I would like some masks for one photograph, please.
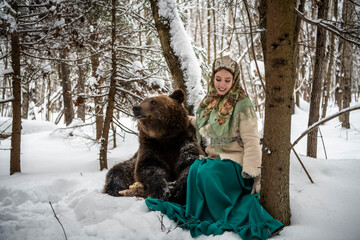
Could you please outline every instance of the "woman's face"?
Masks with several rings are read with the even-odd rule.
[[[222,69],[215,73],[214,80],[214,86],[216,90],[219,95],[226,95],[229,91],[231,88],[233,81],[233,76],[229,71],[225,69]]]

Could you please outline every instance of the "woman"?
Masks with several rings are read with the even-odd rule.
[[[205,150],[209,158],[196,160],[189,170],[186,205],[184,206],[155,199],[146,199],[146,203],[150,209],[162,211],[171,219],[178,222],[180,226],[190,230],[193,237],[203,234],[208,235],[212,234],[217,235],[227,230],[232,230],[239,234],[242,239],[266,239],[283,228],[283,224],[272,218],[260,205],[258,195],[260,189],[261,157],[260,141],[258,135],[256,115],[252,104],[240,84],[238,63],[227,56],[214,60],[211,79],[207,94],[200,104],[196,116],[196,122],[198,133],[198,137],[202,136],[209,139],[210,143]]]

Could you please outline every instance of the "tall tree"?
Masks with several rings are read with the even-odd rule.
[[[161,44],[164,56],[176,86],[176,88],[182,88],[187,95],[186,107],[192,115],[195,107],[196,108],[204,95],[203,90],[200,84],[201,76],[201,70],[197,59],[192,49],[192,45],[185,35],[187,34],[183,26],[183,24],[177,12],[175,1],[154,0],[150,0],[152,12],[158,34]],[[159,7],[163,7],[160,12]]]
[[[13,71],[12,82],[12,87],[14,100],[12,102],[13,115],[12,128],[11,148],[10,159],[10,173],[11,175],[17,172],[21,172],[20,158],[21,148],[20,150],[21,140],[21,76],[20,53],[20,45],[19,34],[18,29],[13,29],[11,35],[11,63]],[[11,1],[11,6],[15,13],[15,19],[18,20],[18,6],[17,1]]]
[[[351,98],[351,87],[353,56],[352,57],[353,51],[353,46],[351,42],[345,41],[343,46],[342,59],[343,66],[344,70],[344,76],[343,80],[344,82],[343,87],[344,85],[343,100],[343,108],[346,108],[350,106]],[[344,25],[351,29],[354,27],[353,21],[355,10],[354,4],[350,1],[343,1],[343,11],[342,15],[344,23]],[[342,127],[349,129],[350,125],[349,113],[344,113],[342,120]]]
[[[265,209],[275,218],[281,221],[286,225],[290,225],[290,214],[289,181],[291,122],[291,107],[293,99],[294,78],[293,77],[293,55],[294,51],[293,47],[294,19],[293,15],[295,7],[294,1],[287,1],[275,0],[266,2],[266,42],[265,47],[266,49],[265,60],[266,92],[263,148],[261,190],[261,195],[260,200]]]
[[[116,47],[116,30],[117,26],[116,15],[116,0],[112,0],[111,5],[112,6],[111,13],[111,69],[110,88],[108,96],[108,102],[102,135],[101,141],[100,158],[100,170],[107,169],[107,158],[108,140],[110,125],[113,120],[113,115],[115,103],[116,83],[117,66]]]
[[[332,77],[335,72],[336,71],[333,71],[335,55],[335,34],[329,32],[329,39],[330,37],[329,43],[327,47],[327,59],[329,59],[329,63],[325,65],[327,65],[326,72],[326,77],[324,74],[324,80],[322,96],[322,104],[321,109],[322,111],[321,118],[325,118],[328,106],[328,104],[330,97],[330,87],[332,83]],[[329,12],[328,10],[329,16],[327,16],[331,19],[338,19],[338,5],[337,1],[330,1],[329,4]]]
[[[70,69],[67,63],[66,64],[67,52],[68,51],[65,47],[60,53],[61,62],[60,63],[60,68],[62,85],[63,93],[63,101],[65,121],[66,126],[68,126],[72,121],[74,117],[74,111],[72,99],[72,92],[70,78]]]
[[[318,27],[316,37],[316,49],[314,66],[314,70],[312,82],[311,96],[308,126],[310,126],[314,123],[318,121],[320,116],[320,105],[322,84],[323,72],[324,61],[325,57],[326,43],[326,31],[324,28]],[[308,134],[307,139],[307,156],[317,158],[317,137],[319,131],[315,130]],[[318,19],[325,19],[327,15],[328,9],[328,0],[323,0],[318,2]]]

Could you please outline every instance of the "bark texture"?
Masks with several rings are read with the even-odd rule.
[[[74,117],[74,110],[73,106],[72,97],[71,83],[69,78],[70,74],[70,70],[68,64],[63,61],[60,63],[61,77],[63,92],[63,101],[64,109],[65,123],[67,127],[72,121]],[[60,58],[65,60],[67,56],[66,49],[62,49],[60,54]]]
[[[112,68],[110,82],[110,88],[108,98],[108,102],[107,106],[106,113],[102,135],[101,139],[100,158],[100,170],[107,169],[107,157],[108,141],[110,125],[113,119],[113,115],[115,103],[116,83],[116,70],[117,66],[116,51],[116,43],[115,45],[116,37],[116,0],[112,0],[112,45],[111,43],[112,51],[112,55],[111,59],[112,63]]]
[[[153,18],[155,22],[155,26],[157,30],[160,41],[165,59],[170,71],[175,84],[175,88],[181,88],[186,94],[188,89],[186,89],[183,70],[181,68],[180,59],[175,54],[171,46],[170,24],[169,19],[160,18],[158,10],[158,0],[150,0]],[[191,114],[193,110],[192,107],[186,104],[186,108],[188,109]]]
[[[322,85],[323,68],[325,56],[326,38],[326,33],[325,29],[319,27],[317,28],[316,43],[316,47],[314,69],[311,94],[309,117],[308,126],[309,126],[318,121],[320,116],[320,105]],[[307,139],[307,156],[315,158],[317,157],[317,132],[316,130],[308,134]],[[328,0],[323,0],[322,4],[318,4],[318,19],[323,19],[327,16],[328,6]]]
[[[20,150],[21,142],[21,87],[20,64],[20,50],[19,35],[17,31],[14,31],[11,35],[11,55],[13,74],[12,79],[12,83],[13,95],[14,99],[12,102],[13,119],[12,124],[11,153],[10,151],[10,175],[11,175],[17,172],[21,172],[20,158],[21,148]],[[12,1],[11,5],[15,12],[17,12],[17,5],[16,1]]]
[[[343,108],[347,108],[350,106],[351,98],[351,86],[352,70],[353,58],[352,56],[353,48],[352,44],[346,41],[345,40],[343,47],[342,60],[344,69],[343,88],[344,86],[343,99]],[[355,10],[354,8],[354,4],[349,1],[344,1],[343,10],[343,16],[344,24],[348,26],[352,25]],[[350,129],[350,117],[349,113],[347,113],[343,115],[342,122],[342,127],[349,129]]]
[[[263,146],[262,171],[262,176],[261,183],[262,187],[260,200],[265,209],[275,218],[281,221],[286,225],[290,225],[290,215],[289,180],[291,116],[291,107],[293,99],[294,78],[293,77],[293,37],[294,19],[293,15],[295,4],[293,1],[285,1],[277,0],[275,1],[267,1],[266,8],[266,45],[265,64],[266,86],[265,115]]]

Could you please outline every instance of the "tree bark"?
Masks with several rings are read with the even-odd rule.
[[[116,53],[116,42],[115,44],[116,38],[116,0],[112,0],[112,11],[111,9],[112,17],[112,29],[111,58],[112,63],[110,68],[112,68],[110,82],[110,88],[108,98],[108,102],[107,106],[105,119],[104,124],[101,140],[100,157],[100,170],[107,169],[107,158],[108,140],[110,125],[113,120],[113,115],[115,103],[116,83],[117,64]]]
[[[343,100],[343,108],[347,108],[350,106],[351,98],[351,87],[352,69],[353,59],[352,55],[353,51],[353,47],[352,44],[347,41],[345,41],[343,46],[342,59],[344,70],[344,76],[343,80],[344,82],[343,87],[344,85]],[[352,25],[353,18],[355,10],[354,9],[354,4],[349,1],[344,1],[343,4],[343,16],[344,26],[348,26]],[[350,129],[350,124],[349,113],[347,113],[343,115],[342,122],[342,127],[349,129]]]
[[[67,127],[72,121],[74,117],[74,112],[72,98],[71,83],[69,78],[70,72],[68,64],[62,60],[65,60],[67,56],[66,49],[64,48],[60,53],[60,58],[62,59],[61,64],[60,62],[61,75],[63,98],[64,111],[65,123]]]
[[[84,61],[80,60],[78,62],[78,75],[77,94],[79,95],[80,94],[84,94],[85,88],[85,79],[84,66],[82,66],[83,62]],[[77,117],[81,119],[82,119],[83,122],[85,122],[85,101],[80,95],[79,97],[78,95],[77,107]],[[80,58],[82,55],[83,54],[80,54]]]
[[[216,48],[217,41],[217,37],[216,20],[216,14],[215,7],[216,9],[215,0],[212,0],[212,12],[213,18],[212,16],[213,22],[213,45],[214,59],[218,58],[217,57],[217,46]],[[222,36],[221,44],[223,45],[223,40],[224,36]],[[220,50],[224,49],[222,45]]]
[[[321,117],[324,118],[326,117],[327,108],[330,95],[330,89],[332,74],[332,72],[334,64],[334,51],[335,39],[334,34],[330,33],[330,41],[328,53],[329,53],[329,62],[326,74],[326,78],[324,79],[324,83],[322,101],[322,113]]]
[[[294,19],[293,15],[295,7],[294,1],[285,1],[278,0],[274,1],[267,1],[266,12],[266,45],[265,64],[266,86],[265,115],[264,128],[262,170],[260,200],[265,209],[275,218],[279,220],[286,225],[290,225],[290,215],[289,181],[291,122],[291,107],[293,99],[294,80],[293,75],[293,49]]]
[[[320,106],[322,82],[323,70],[323,64],[325,56],[326,38],[326,33],[325,29],[318,27],[317,30],[316,47],[314,69],[311,94],[310,107],[308,125],[309,126],[318,121],[320,116],[319,112]],[[307,135],[307,156],[315,158],[317,157],[317,131],[314,131]],[[327,16],[328,6],[328,0],[323,0],[322,4],[318,4],[318,19],[323,19]]]
[[[21,150],[21,88],[21,74],[20,57],[20,44],[19,35],[17,31],[13,31],[11,35],[11,55],[13,74],[12,79],[12,83],[13,95],[14,99],[12,102],[13,119],[12,124],[11,153],[10,151],[10,176],[16,172],[21,172],[20,156]],[[12,9],[17,13],[18,9],[16,1],[12,1],[11,3]]]
[[[27,83],[24,87],[23,85],[22,98],[22,119],[28,119],[29,107],[30,96],[29,87],[29,83]]]
[[[165,58],[175,84],[175,87],[184,90],[184,92],[188,94],[188,90],[186,89],[184,76],[184,72],[186,69],[181,69],[181,63],[179,57],[175,54],[173,49],[171,46],[170,23],[171,19],[166,19],[162,17],[160,18],[159,14],[158,1],[156,0],[150,0],[152,12],[159,38],[161,43],[163,54]],[[194,107],[186,102],[185,105],[190,114],[193,114]]]
[[[297,86],[298,82],[299,84],[297,71],[299,63],[299,45],[298,43],[299,35],[301,27],[301,19],[296,15],[294,15],[294,19],[295,24],[294,31],[294,38],[293,42],[294,54],[294,66],[293,64],[294,81],[296,86],[295,88],[299,87]],[[300,95],[298,90],[297,92],[293,93],[295,94],[295,98],[292,107],[292,111],[294,114],[294,111],[295,105],[299,106],[300,99]],[[305,0],[300,0],[299,4],[297,7],[300,12],[304,12]]]
[[[258,5],[259,19],[259,27],[262,29],[266,29],[266,17],[267,1],[265,0],[260,0],[259,7]],[[261,44],[263,52],[264,60],[266,56],[266,33],[267,32],[263,31],[260,34],[261,40]]]
[[[183,74],[181,68],[180,61],[176,55],[171,47],[170,42],[170,25],[167,19],[160,19],[158,11],[158,5],[157,7],[158,1],[156,0],[150,0],[152,12],[155,23],[156,28],[158,33],[162,48],[164,56],[172,76],[177,87],[182,89],[186,92],[186,88],[184,83]]]
[[[210,10],[211,6],[210,1],[212,0],[207,0],[207,54],[208,58],[207,61],[208,65],[212,64],[211,63],[211,12]],[[217,56],[214,56],[214,60],[215,58]]]

